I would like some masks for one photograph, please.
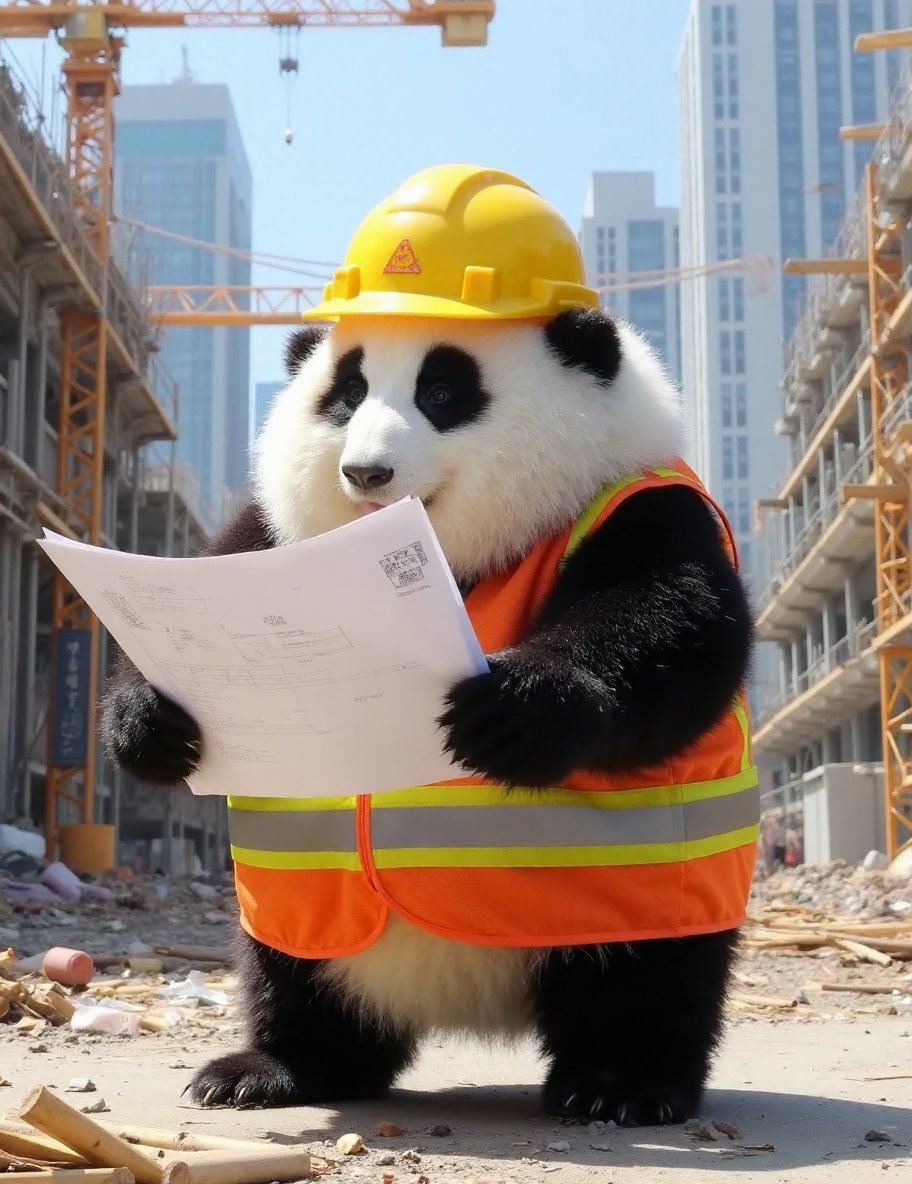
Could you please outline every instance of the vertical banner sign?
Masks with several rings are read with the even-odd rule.
[[[91,632],[86,629],[62,629],[57,634],[57,648],[54,665],[55,672],[52,759],[54,764],[63,766],[84,764],[87,758],[88,742],[89,695],[91,662]]]

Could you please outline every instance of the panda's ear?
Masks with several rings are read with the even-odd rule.
[[[306,325],[294,331],[288,338],[286,342],[284,356],[285,367],[289,378],[294,377],[303,362],[308,359],[329,331],[326,327],[318,325]]]
[[[544,332],[548,347],[562,365],[583,370],[597,379],[601,385],[608,386],[615,378],[621,365],[622,353],[620,338],[613,320],[605,310],[579,306],[560,313],[545,326]]]

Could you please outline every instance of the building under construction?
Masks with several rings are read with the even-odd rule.
[[[80,217],[66,166],[46,137],[46,124],[9,64],[0,60],[0,819],[44,828],[48,809],[47,770],[57,748],[75,738],[67,733],[65,670],[57,663],[58,695],[51,695],[54,570],[34,542],[44,527],[74,535],[62,497],[60,393],[67,376],[66,326],[100,312],[105,321],[106,410],[103,426],[101,540],[105,545],[153,554],[184,555],[199,551],[209,528],[193,474],[173,458],[178,393],[157,361],[155,333],[146,319],[143,294],[129,286],[115,261],[103,268]],[[175,871],[224,861],[221,802],[134,784],[100,756],[94,778],[94,820],[118,827],[120,860],[138,859],[143,866]],[[100,640],[100,670],[109,668],[112,646],[103,631]],[[56,821],[69,819],[64,799]]]
[[[872,846],[893,852],[912,838],[912,697],[912,578],[909,519],[912,389],[909,384],[909,350],[912,337],[912,79],[906,78],[897,92],[896,104],[885,127],[844,129],[845,137],[876,137],[864,182],[826,259],[786,261],[786,271],[812,275],[803,311],[787,350],[783,414],[775,430],[790,438],[790,469],[776,497],[761,503],[772,554],[772,579],[758,605],[759,637],[779,647],[780,688],[757,717],[755,739],[759,757],[777,765],[777,790],[766,797],[771,822],[804,833],[806,861],[859,857]]]

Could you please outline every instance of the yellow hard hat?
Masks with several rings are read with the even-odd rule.
[[[327,320],[350,316],[412,316],[481,319],[547,318],[573,306],[599,307],[599,294],[585,286],[584,263],[575,237],[564,219],[530,186],[508,173],[476,166],[451,164],[432,167],[414,175],[366,216],[351,240],[344,264],[325,287],[323,303],[303,314],[306,319]]]

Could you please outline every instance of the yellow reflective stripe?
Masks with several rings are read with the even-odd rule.
[[[565,561],[577,548],[592,529],[596,521],[605,508],[616,495],[629,486],[643,479],[641,473],[627,478],[603,489],[577,519],[572,528],[561,562]]]
[[[743,739],[742,766],[742,771],[750,767],[752,756],[751,750],[750,725],[747,713],[741,702],[735,702],[732,706],[732,710],[739,724]]]
[[[231,845],[230,849],[232,858],[235,862],[253,867],[280,870],[318,870],[337,869],[361,873],[362,867],[358,852],[333,851],[329,852],[286,852],[264,851]]]
[[[357,799],[353,795],[341,797],[284,798],[280,797],[249,797],[228,795],[228,809],[247,810],[255,810],[267,812],[312,811],[355,809]]]
[[[758,784],[757,768],[749,767],[726,778],[691,783],[623,790],[611,790],[535,789],[522,787],[508,790],[501,786],[430,785],[375,795],[371,800],[371,811],[387,808],[409,806],[483,806],[526,805],[563,807],[584,805],[603,810],[622,810],[645,806],[661,806],[674,805],[737,793]]]
[[[700,488],[699,483],[687,474],[673,468],[657,467],[627,477],[603,489],[577,519],[572,529],[561,561],[562,565],[577,548],[590,531],[605,508],[618,494],[632,485],[655,476],[663,478],[681,478]]]

